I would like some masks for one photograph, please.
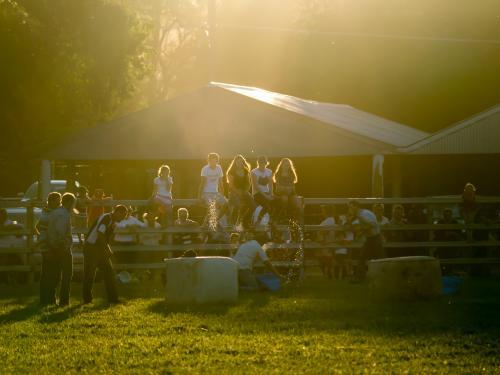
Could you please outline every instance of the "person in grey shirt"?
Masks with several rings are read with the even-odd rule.
[[[47,206],[43,211],[36,227],[38,234],[38,246],[42,255],[42,261],[40,279],[40,303],[42,306],[50,304],[56,304],[55,290],[51,291],[50,285],[51,285],[53,277],[54,267],[52,267],[56,254],[50,251],[47,238],[48,234],[49,216],[51,212],[61,206],[61,194],[58,192],[51,192],[47,198]]]
[[[47,240],[49,251],[53,254],[47,265],[50,273],[47,293],[55,298],[55,291],[60,282],[59,306],[66,306],[69,304],[70,286],[72,275],[72,251],[71,253],[72,241],[71,216],[76,200],[75,196],[70,193],[65,193],[62,197],[62,206],[50,212],[49,217],[47,233]]]
[[[360,234],[366,238],[365,242],[359,252],[358,263],[356,267],[356,272],[354,282],[362,281],[366,277],[367,267],[367,260],[385,258],[385,253],[379,223],[374,213],[369,210],[360,208],[359,201],[353,200],[348,203],[349,214],[351,221],[357,220],[359,223]]]

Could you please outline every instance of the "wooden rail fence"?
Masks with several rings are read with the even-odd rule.
[[[384,246],[389,249],[426,249],[429,255],[434,255],[442,248],[457,249],[457,254],[465,249],[486,248],[490,252],[490,256],[478,258],[469,256],[460,256],[439,260],[444,264],[500,264],[500,242],[498,236],[500,232],[500,221],[487,224],[434,224],[434,210],[444,207],[456,206],[461,203],[460,197],[418,197],[414,198],[357,198],[361,205],[370,206],[376,203],[410,205],[419,205],[427,210],[427,224],[387,225],[382,227],[383,232],[403,231],[407,232],[418,231],[427,233],[427,241],[386,242]],[[0,258],[7,254],[22,256],[23,264],[8,265],[0,263],[0,272],[29,272],[32,278],[40,270],[35,258],[39,251],[35,238],[36,218],[34,212],[35,207],[42,207],[43,203],[35,201],[23,202],[10,200],[0,200],[0,208],[26,207],[26,217],[24,229],[0,232]],[[172,252],[179,252],[189,249],[201,251],[205,254],[219,252],[234,253],[238,248],[231,244],[201,244],[179,245],[166,244],[157,246],[137,245],[115,245],[112,250],[116,253],[139,253],[162,254],[166,257],[172,256]],[[305,258],[298,260],[273,262],[276,266],[298,267],[313,266],[318,264],[308,256],[314,251],[320,249],[329,249],[333,250],[342,248],[355,249],[361,246],[361,242],[339,243],[322,243],[311,241],[284,243],[270,243],[265,245],[268,250],[304,250]],[[332,205],[341,206],[347,204],[350,198],[304,198],[302,218],[300,227],[303,232],[313,232],[345,230],[350,228],[337,225],[329,226],[311,225],[307,224],[307,209],[322,205]],[[496,233],[497,238],[492,237],[483,241],[474,241],[471,237],[458,241],[434,241],[434,233],[445,230],[471,233],[478,230]],[[160,233],[164,235],[172,235],[180,233],[214,233],[208,228],[189,229],[174,227],[168,227],[161,229],[144,228],[131,230],[121,230],[116,233],[140,235],[146,233]],[[149,207],[150,200],[107,200],[89,205],[110,206],[120,204],[137,207]],[[160,269],[165,266],[160,261],[151,263],[121,263],[115,265],[115,269]],[[174,207],[194,207],[200,205],[198,199],[175,199]],[[500,197],[477,197],[478,205],[500,205]],[[22,241],[17,240],[15,245],[2,242],[1,240],[7,236],[22,237]],[[75,228],[74,234],[82,235],[86,233],[86,228]],[[285,225],[277,225],[278,230],[286,231],[290,228]],[[77,263],[73,270],[78,271],[82,269],[82,265]],[[222,228],[222,231],[233,232],[233,227]],[[77,255],[81,250],[77,244],[74,251]],[[256,231],[264,231],[269,228],[257,227]]]

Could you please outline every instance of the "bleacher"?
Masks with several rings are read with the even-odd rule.
[[[481,264],[491,265],[500,263],[499,244],[500,225],[498,221],[486,224],[461,224],[445,225],[435,224],[436,212],[445,207],[455,207],[461,203],[461,197],[420,198],[364,198],[356,199],[365,207],[371,207],[374,203],[412,205],[420,205],[427,214],[427,223],[398,226],[387,225],[382,227],[382,231],[417,231],[427,233],[425,241],[385,242],[385,248],[405,249],[419,249],[427,255],[439,257],[439,248],[455,249],[456,253],[453,257],[440,258],[441,264],[460,264],[464,265]],[[27,211],[25,227],[21,230],[5,232],[0,232],[0,260],[6,254],[17,255],[22,261],[18,264],[0,264],[0,272],[26,272],[33,276],[40,271],[40,253],[36,244],[34,207],[42,207],[39,201],[24,202],[9,200],[0,200],[0,207],[26,207]],[[191,249],[206,255],[223,253],[230,255],[235,253],[237,246],[232,244],[198,244],[180,245],[167,242],[156,246],[134,245],[112,245],[113,252],[117,255],[128,253],[143,254],[155,254],[156,262],[115,262],[116,270],[161,269],[165,266],[160,259],[172,257],[174,253]],[[288,251],[303,251],[304,256],[291,259],[272,261],[277,267],[315,267],[319,263],[315,260],[314,251],[321,249],[329,249],[333,250],[341,248],[355,249],[360,247],[363,243],[356,241],[347,244],[333,242],[325,243],[308,240],[302,236],[287,243],[266,243],[266,249],[273,252]],[[303,233],[315,233],[321,231],[346,230],[350,228],[339,226],[322,226],[315,224],[315,213],[320,205],[333,205],[345,208],[349,198],[304,198],[300,218],[295,225]],[[209,233],[214,231],[209,228],[183,229],[176,227],[168,227],[160,229],[134,229],[133,231],[123,230],[119,232],[139,234],[149,232],[161,233],[167,237],[179,233]],[[455,230],[465,234],[462,241],[434,241],[434,233],[439,230]],[[151,202],[147,200],[110,200],[99,202],[99,205],[112,206],[119,204],[147,209]],[[175,199],[174,207],[185,207],[200,211],[198,199]],[[77,273],[82,269],[80,241],[75,241],[74,252],[74,269]],[[466,234],[479,230],[489,231],[489,240],[477,241]],[[500,197],[477,197],[478,203],[484,205],[500,205]],[[486,249],[486,254],[476,258],[469,249]],[[74,234],[78,236],[83,235],[87,232],[87,228],[74,228]],[[288,225],[278,225],[275,229],[282,231],[290,230]],[[17,239],[11,243],[2,240],[6,235]],[[269,228],[263,226],[254,228],[257,231],[266,232]],[[219,230],[234,232],[234,227],[227,227]]]

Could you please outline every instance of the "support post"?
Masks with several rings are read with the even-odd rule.
[[[384,176],[383,169],[384,159],[384,155],[379,154],[373,155],[372,160],[372,197],[380,198],[384,197]]]
[[[39,181],[38,198],[41,202],[45,200],[50,192],[51,181],[52,177],[52,166],[50,160],[43,159],[41,162],[40,179]]]
[[[392,197],[402,197],[402,175],[401,177],[402,169],[402,163],[401,156],[397,155],[391,158],[392,163],[391,183]]]
[[[73,162],[68,162],[67,166],[66,179],[66,190],[67,192],[76,193],[77,189],[76,188],[76,172],[75,163]]]

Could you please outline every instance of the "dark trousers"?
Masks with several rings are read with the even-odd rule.
[[[42,265],[40,281],[40,303],[43,305],[56,303],[56,290],[60,283],[59,300],[60,305],[69,305],[70,289],[70,285],[72,277],[72,273],[73,265],[71,252],[65,251],[63,252],[47,252],[42,254]]]
[[[334,257],[334,275],[336,279],[340,280],[346,277],[347,273],[347,266],[346,262],[347,254],[338,254],[336,253]]]
[[[385,257],[385,253],[383,245],[382,236],[377,234],[376,236],[368,237],[365,242],[359,253],[358,263],[356,269],[356,273],[358,278],[363,279],[366,277],[367,269],[367,261],[373,259],[380,259]]]
[[[83,302],[88,303],[92,302],[92,290],[97,270],[98,268],[102,275],[106,290],[108,301],[111,303],[118,301],[118,296],[115,272],[113,268],[108,249],[101,247],[86,244],[84,250],[84,266],[83,289]]]
[[[262,217],[265,213],[269,213],[271,215],[274,210],[276,203],[274,199],[269,199],[261,193],[259,192],[253,195],[253,197],[256,204],[257,205],[263,206],[263,210],[261,211],[261,215]]]

